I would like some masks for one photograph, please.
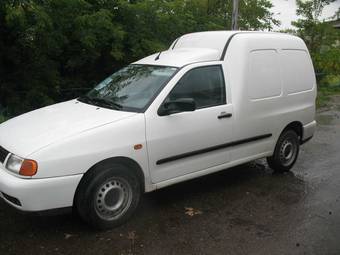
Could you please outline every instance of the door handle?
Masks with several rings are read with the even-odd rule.
[[[224,118],[228,118],[232,117],[232,113],[229,113],[223,112],[216,118],[220,119]]]

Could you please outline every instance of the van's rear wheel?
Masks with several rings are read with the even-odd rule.
[[[138,205],[141,193],[140,183],[137,177],[125,167],[120,165],[111,165],[110,167],[100,168],[96,169],[83,180],[78,189],[75,204],[76,202],[76,208],[82,219],[97,229],[107,229],[115,227],[127,221],[134,212]]]
[[[267,161],[270,168],[277,172],[286,172],[290,170],[296,162],[299,152],[299,138],[295,131],[290,129],[283,132],[280,136],[277,142],[273,156],[267,158]]]

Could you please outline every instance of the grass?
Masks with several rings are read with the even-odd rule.
[[[334,95],[340,95],[340,87],[319,87],[318,90],[317,98],[316,103],[317,108],[319,108],[326,107],[328,104],[331,96]]]
[[[318,83],[318,92],[316,104],[317,104],[317,108],[320,108],[325,107],[329,104],[330,98],[333,95],[339,95],[340,93],[340,75],[327,75],[321,79]]]

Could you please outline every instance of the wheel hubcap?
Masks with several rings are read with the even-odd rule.
[[[287,166],[291,164],[295,159],[297,151],[297,146],[295,142],[294,141],[290,139],[286,139],[282,144],[280,152],[280,158],[282,165]]]
[[[124,214],[129,207],[131,203],[132,199],[132,192],[131,187],[128,182],[121,178],[116,177],[107,181],[101,185],[97,192],[96,196],[95,207],[97,213],[102,219],[107,220],[112,220],[118,218],[123,214]]]

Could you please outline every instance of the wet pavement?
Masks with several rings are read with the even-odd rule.
[[[317,118],[319,124],[314,138],[302,147],[300,156],[292,172],[284,174],[273,174],[263,159],[215,174],[176,185],[145,195],[137,212],[128,223],[116,229],[105,232],[95,232],[76,217],[71,215],[41,217],[21,214],[8,207],[4,202],[0,202],[0,254],[119,254],[279,254],[340,254],[340,97],[334,97],[330,110],[319,111]]]

